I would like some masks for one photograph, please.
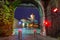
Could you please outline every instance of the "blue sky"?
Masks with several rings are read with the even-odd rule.
[[[32,12],[35,16],[35,19],[39,21],[40,19],[38,18],[40,18],[38,9],[37,8],[29,7],[17,7],[15,11],[15,16],[14,17],[19,20],[22,18],[29,18]]]

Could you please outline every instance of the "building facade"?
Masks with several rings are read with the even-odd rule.
[[[59,4],[60,0],[51,0],[48,5],[47,8],[47,19],[51,22],[51,26],[47,28],[49,29],[48,30],[47,35],[54,37],[58,37],[58,36],[60,32],[59,33],[60,29],[60,20],[59,22],[60,18],[60,2]],[[53,9],[56,8],[59,10],[57,12],[53,12]]]

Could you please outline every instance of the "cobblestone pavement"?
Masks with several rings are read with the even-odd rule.
[[[0,40],[57,40],[57,39],[45,36],[45,37],[41,35],[40,34],[40,29],[36,29],[37,33],[37,34],[34,35],[34,31],[33,30],[35,29],[28,29],[24,28],[22,29],[15,29],[14,31],[14,35],[13,36],[5,37],[0,37]],[[22,34],[17,34],[19,33],[18,30],[22,30]]]
[[[57,40],[57,39],[49,37],[45,37],[38,35],[37,34],[34,38],[34,35],[22,35],[22,37],[16,36],[4,37],[0,37],[0,40]]]

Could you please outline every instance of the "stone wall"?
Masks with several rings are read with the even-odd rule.
[[[47,19],[51,21],[51,25],[49,29],[48,30],[48,35],[54,37],[58,37],[60,34],[60,3],[59,2],[60,0],[51,0],[47,8]],[[55,13],[52,11],[52,8],[58,8],[59,11]],[[53,4],[53,2],[54,2],[54,3]]]

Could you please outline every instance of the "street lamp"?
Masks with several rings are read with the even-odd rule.
[[[52,8],[52,12],[54,13],[58,12],[58,8]]]
[[[45,26],[47,27],[51,26],[51,22],[47,20],[45,20],[44,23]]]

